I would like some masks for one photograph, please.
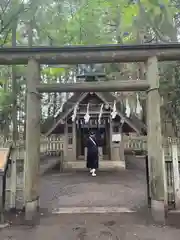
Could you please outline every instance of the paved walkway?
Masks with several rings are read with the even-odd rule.
[[[44,240],[88,240],[97,240],[95,239],[104,240],[180,240],[180,230],[168,227],[154,225],[145,220],[146,219],[135,214],[63,214],[65,215],[57,216],[45,217],[41,219],[40,225],[34,227],[20,226],[16,226],[9,228],[0,231],[0,240]]]
[[[180,240],[180,229],[176,229],[168,226],[159,226],[154,224],[145,210],[146,208],[146,182],[145,175],[140,171],[128,170],[130,171],[110,172],[100,172],[97,177],[93,178],[86,172],[72,173],[64,173],[62,174],[56,173],[44,176],[41,180],[41,216],[40,223],[36,226],[27,226],[19,225],[17,220],[21,217],[14,217],[11,227],[0,230],[0,240],[38,240],[42,239],[47,240],[96,240],[94,239],[110,240]],[[105,212],[100,214],[96,212]],[[113,209],[111,213],[108,212]],[[84,212],[80,214],[77,212]]]
[[[141,207],[146,205],[146,182],[145,175],[141,172],[130,170],[132,171],[123,171],[118,172],[99,172],[97,177],[92,177],[89,173],[85,172],[72,173],[56,174],[44,176],[41,182],[41,207],[44,209],[48,209],[48,211],[52,212],[52,210],[64,207],[124,207],[132,209]]]

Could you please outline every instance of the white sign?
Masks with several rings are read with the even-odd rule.
[[[113,134],[112,137],[112,142],[121,142],[121,134],[119,133],[117,134]]]

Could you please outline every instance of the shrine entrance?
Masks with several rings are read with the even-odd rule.
[[[90,132],[94,132],[96,136],[97,142],[98,140],[99,150],[99,159],[102,160],[109,160],[111,159],[110,142],[110,134],[109,119],[104,119],[105,124],[103,124],[99,126],[96,125],[97,121],[97,119],[93,118],[92,120],[91,118],[91,123],[87,125],[86,124],[82,125],[79,124],[77,127],[76,135],[77,143],[76,141],[76,146],[77,160],[86,160],[86,143],[88,136]],[[90,124],[93,122],[95,124]]]

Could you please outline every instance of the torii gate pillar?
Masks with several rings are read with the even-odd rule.
[[[148,138],[148,155],[149,167],[150,183],[151,205],[152,214],[155,220],[160,221],[164,221],[165,217],[165,206],[164,202],[165,196],[165,187],[164,183],[165,179],[164,170],[164,164],[162,140],[161,128],[160,105],[159,83],[158,62],[157,57],[150,57],[147,62],[147,80],[150,86],[147,96],[147,116]]]
[[[25,216],[26,220],[33,220],[36,215],[39,205],[39,188],[38,190],[39,182],[39,173],[40,151],[40,106],[41,102],[39,94],[36,90],[36,85],[40,83],[40,67],[38,62],[33,59],[29,59],[27,67],[27,87],[26,120],[26,142],[25,147],[26,151],[25,162],[25,167],[24,171],[25,175],[25,190],[24,188],[25,196]]]

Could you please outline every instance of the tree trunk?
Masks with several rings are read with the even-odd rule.
[[[9,111],[5,111],[4,116],[3,114],[3,119],[5,122],[3,125],[3,135],[5,141],[8,137],[10,131],[9,130],[10,122],[9,115]],[[4,92],[7,92],[9,87],[9,79],[8,81],[9,77],[8,74],[6,74],[6,79],[7,79],[5,83],[4,84],[3,89],[4,87]],[[9,66],[7,69],[7,73],[8,73]]]
[[[13,101],[12,116],[12,120],[13,130],[12,134],[13,142],[15,143],[18,138],[18,130],[17,113],[17,85],[16,70],[16,66],[12,66],[12,91]],[[12,47],[16,47],[16,37],[17,23],[17,19],[15,19],[13,23],[12,30]]]
[[[28,37],[28,47],[32,47],[33,45],[33,20],[31,20],[27,23]],[[26,111],[27,113],[26,107],[27,97],[27,93],[26,91],[25,98],[25,102],[24,107],[25,111],[24,124],[24,139],[26,139]]]

